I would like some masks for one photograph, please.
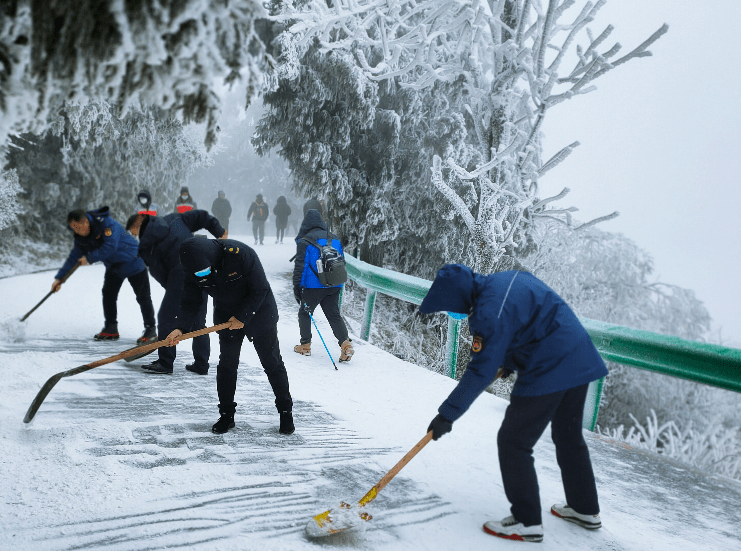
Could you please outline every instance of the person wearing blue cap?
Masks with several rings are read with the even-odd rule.
[[[601,528],[597,490],[588,449],[582,433],[582,419],[588,384],[607,375],[607,369],[586,331],[574,313],[558,294],[527,271],[506,271],[484,276],[463,265],[451,264],[441,268],[420,307],[422,314],[443,311],[467,315],[472,338],[471,360],[461,380],[441,406],[429,427],[435,441],[452,430],[452,424],[465,413],[473,402],[494,380],[500,367],[507,373],[516,372],[517,376],[497,439],[499,460],[505,494],[511,505],[511,516],[499,521],[487,521],[482,528],[489,534],[507,539],[538,542],[543,540],[541,508],[532,450],[550,422],[567,503],[551,507],[552,514],[588,529]]]

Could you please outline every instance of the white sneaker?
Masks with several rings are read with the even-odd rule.
[[[586,515],[578,513],[566,504],[557,504],[552,506],[551,511],[552,514],[565,520],[579,525],[590,530],[596,530],[602,527],[600,516],[599,514],[593,515]]]
[[[488,534],[507,539],[513,540],[533,542],[541,542],[543,539],[543,524],[539,525],[525,526],[517,521],[512,515],[500,521],[488,521],[483,526],[484,531]]]

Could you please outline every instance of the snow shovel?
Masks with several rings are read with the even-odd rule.
[[[152,351],[165,345],[167,341],[163,340],[141,346],[132,348],[113,356],[58,373],[49,378],[39,391],[29,408],[24,418],[24,423],[30,423],[46,397],[52,389],[62,378],[72,376],[115,361],[122,359],[147,351]],[[179,340],[181,341],[193,338],[216,331],[227,329],[231,326],[231,322],[226,322],[221,324],[184,334]]]
[[[50,291],[42,300],[20,319],[21,322],[25,321],[38,307],[54,293],[54,291]],[[74,272],[77,268],[82,264],[78,261],[70,270],[60,281],[62,283],[66,282],[66,281]]]
[[[338,511],[328,510],[313,517],[306,525],[306,532],[309,537],[314,538],[325,537],[348,529],[357,525],[359,520],[369,521],[373,517],[366,512],[353,512],[351,504],[341,503]],[[357,508],[361,509],[376,498],[378,494],[398,473],[411,459],[429,443],[432,438],[432,431],[429,432],[358,502]]]

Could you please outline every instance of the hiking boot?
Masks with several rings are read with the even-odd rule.
[[[195,362],[192,364],[187,364],[185,367],[186,370],[194,373],[200,375],[208,375],[209,365],[201,366],[197,365]]]
[[[292,434],[295,430],[295,428],[291,411],[285,411],[280,413],[280,424],[279,433],[282,434],[288,435]]]
[[[143,332],[142,336],[137,339],[137,346],[139,346],[157,341],[157,336],[155,327],[151,326],[145,326],[144,332]]]
[[[96,341],[107,340],[118,340],[120,336],[117,329],[117,325],[107,325],[97,334],[93,336]]]
[[[339,360],[341,362],[345,362],[350,361],[354,353],[354,349],[353,348],[350,340],[345,340],[341,345],[341,354]]]
[[[483,526],[483,530],[487,533],[501,538],[520,541],[539,542],[543,541],[543,524],[538,525],[526,526],[516,520],[512,515],[500,521],[488,521]]]
[[[310,356],[311,354],[311,344],[310,342],[308,343],[301,344],[294,346],[294,352],[298,353],[305,356]]]
[[[551,513],[556,516],[565,520],[576,524],[590,530],[596,530],[602,527],[600,516],[599,514],[593,515],[585,515],[578,513],[566,504],[556,504],[551,507]]]
[[[222,434],[226,433],[230,429],[235,427],[234,416],[233,412],[229,413],[221,413],[219,420],[214,424],[212,428],[212,432],[216,434]]]
[[[165,374],[173,374],[173,367],[164,365],[159,359],[148,364],[140,366],[148,373]]]

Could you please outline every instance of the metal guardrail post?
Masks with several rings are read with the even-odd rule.
[[[361,330],[361,338],[367,342],[369,342],[371,324],[376,296],[376,290],[367,289],[367,294],[366,298],[363,322]]]
[[[584,408],[582,424],[582,427],[593,432],[596,426],[604,381],[604,377],[590,383],[587,391],[587,395]]]
[[[461,318],[454,317],[449,314],[447,318],[448,323],[446,345],[446,360],[450,370],[450,377],[455,380],[456,378],[459,338],[460,332]]]

